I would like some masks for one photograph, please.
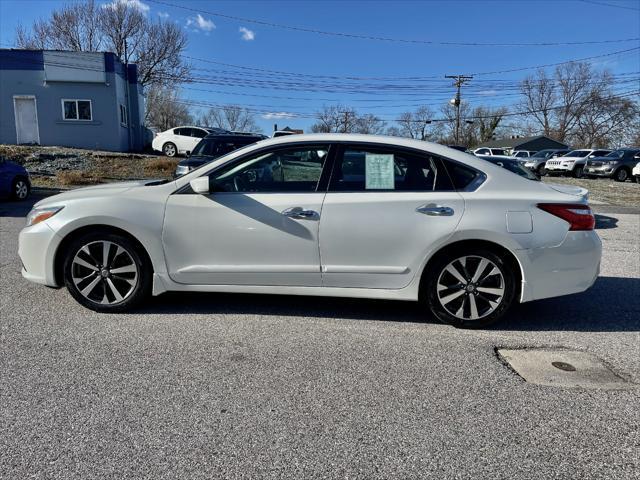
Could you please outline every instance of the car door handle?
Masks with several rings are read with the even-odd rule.
[[[416,212],[431,216],[451,216],[454,214],[454,210],[450,207],[437,205],[433,204],[428,204],[416,208]]]
[[[291,207],[282,211],[282,215],[290,218],[299,219],[315,219],[319,217],[318,213],[312,210],[307,210],[300,207]]]

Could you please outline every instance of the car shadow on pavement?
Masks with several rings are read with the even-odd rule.
[[[38,193],[30,195],[27,199],[20,201],[13,201],[4,199],[0,200],[0,217],[11,217],[16,218],[21,217],[25,217],[37,202],[49,196],[49,194],[40,194]]]
[[[208,314],[269,315],[291,317],[336,318],[340,319],[424,323],[440,323],[416,302],[393,301],[323,297],[212,293],[183,293],[171,292],[152,299],[141,309],[140,313],[184,315],[193,314]],[[572,331],[601,332],[640,331],[640,278],[600,277],[592,288],[583,293],[516,305],[502,321],[490,328],[497,331]]]
[[[618,219],[617,218],[604,215],[600,214],[595,214],[595,226],[596,230],[608,229],[617,228]]]

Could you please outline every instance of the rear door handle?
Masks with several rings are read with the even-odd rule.
[[[302,207],[293,207],[283,210],[281,214],[289,218],[300,219],[315,219],[319,218],[319,214],[316,211],[303,209]]]
[[[432,204],[428,204],[416,208],[416,212],[431,216],[450,216],[454,215],[454,210],[450,207]]]

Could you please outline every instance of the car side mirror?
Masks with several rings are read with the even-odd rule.
[[[209,179],[206,175],[202,177],[199,177],[194,179],[189,182],[192,189],[196,194],[206,195],[210,193]]]
[[[191,153],[191,151],[187,150],[186,152],[186,156],[189,157]]]

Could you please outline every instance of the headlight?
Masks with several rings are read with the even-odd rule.
[[[617,164],[621,162],[617,160],[612,160],[614,161],[609,161],[608,164],[612,166]]]
[[[49,207],[35,208],[30,211],[26,218],[26,226],[28,227],[39,223],[53,216],[63,209],[65,207],[59,206],[57,207]]]
[[[176,176],[180,176],[185,174],[189,172],[189,168],[188,166],[178,165],[176,168],[175,174]]]

